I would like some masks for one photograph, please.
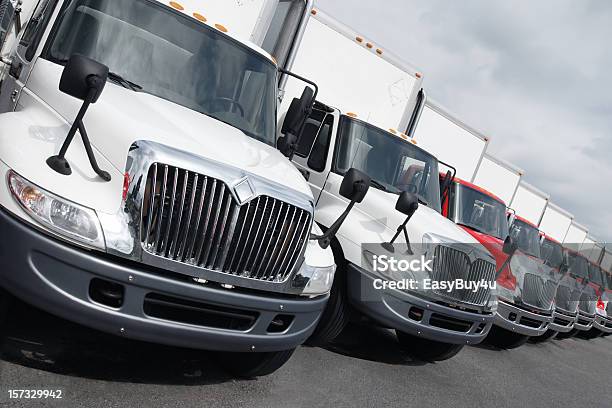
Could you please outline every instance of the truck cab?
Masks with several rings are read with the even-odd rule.
[[[538,336],[544,333],[553,319],[553,301],[556,290],[556,285],[551,268],[546,266],[540,259],[539,232],[535,226],[519,216],[509,216],[505,202],[494,194],[474,184],[455,177],[444,197],[442,214],[456,223],[485,246],[490,253],[495,257],[498,271],[497,278],[498,306],[492,331],[487,340],[498,347],[509,348],[517,347],[525,343],[530,336]],[[510,257],[504,250],[504,245],[509,236],[519,249]]]
[[[601,266],[597,266],[600,278],[601,288],[596,308],[597,314],[593,326],[594,333],[592,333],[592,338],[602,334],[608,334],[612,333],[612,316],[610,303],[612,296],[612,288],[610,280],[611,275],[604,270]]]
[[[309,186],[288,159],[275,148],[279,72],[274,58],[219,19],[235,5],[228,2],[134,0],[130,2],[39,0],[15,43],[2,60],[0,104],[0,228],[9,239],[0,246],[0,286],[12,295],[61,317],[109,333],[150,342],[219,351],[225,366],[243,376],[269,375],[289,359],[294,349],[310,336],[327,302],[335,269],[333,253],[308,237],[322,233],[314,222],[314,200]]]
[[[545,234],[542,234],[541,243],[541,259],[548,265],[552,267],[559,276],[559,284],[555,298],[555,304],[554,319],[549,327],[549,331],[544,336],[552,337],[558,333],[566,333],[572,330],[577,317],[578,303],[584,286],[580,284],[577,280],[578,275],[572,271],[571,267],[568,263],[568,258],[567,253],[560,242]]]
[[[340,180],[348,168],[357,168],[371,177],[371,189],[364,201],[349,215],[332,245],[339,268],[328,306],[314,334],[316,341],[331,341],[349,320],[349,315],[360,316],[375,324],[395,330],[399,340],[409,353],[428,360],[441,360],[452,357],[465,345],[479,343],[488,333],[496,307],[496,293],[489,288],[482,288],[468,295],[462,290],[453,290],[395,289],[377,287],[376,282],[382,280],[400,281],[410,276],[419,282],[425,279],[441,281],[456,279],[493,281],[495,267],[493,259],[476,240],[441,215],[437,159],[417,146],[405,135],[383,129],[362,120],[353,113],[343,113],[339,109],[318,103],[305,125],[293,161],[310,185],[316,200],[316,221],[324,229],[329,227],[345,203],[339,194]],[[396,238],[397,242],[412,249],[417,259],[419,250],[434,260],[433,270],[425,275],[382,273],[371,268],[371,255],[393,256],[387,244]],[[402,203],[407,193],[412,197],[413,213],[407,216]],[[456,259],[466,260],[446,268]],[[406,235],[400,235],[401,226],[405,227]]]

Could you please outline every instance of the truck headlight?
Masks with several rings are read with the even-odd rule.
[[[315,267],[304,264],[300,273],[304,277],[309,279],[301,295],[308,296],[322,295],[330,292],[333,284],[336,267],[336,265],[333,265],[325,267]]]
[[[67,239],[88,246],[105,249],[104,239],[100,223],[94,210],[82,206],[48,192],[28,181],[11,170],[8,174],[8,183],[14,198],[31,217],[50,230]]]

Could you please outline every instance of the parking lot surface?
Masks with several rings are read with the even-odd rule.
[[[159,406],[182,407],[238,407],[358,407],[363,406],[414,407],[609,407],[612,399],[612,338],[555,340],[542,344],[529,344],[513,351],[503,351],[484,346],[467,348],[451,360],[434,364],[411,360],[398,346],[392,332],[359,325],[350,325],[335,344],[327,349],[304,347],[298,349],[289,363],[271,376],[253,380],[237,380],[228,375],[209,353],[136,342],[93,331],[59,319],[20,303],[13,306],[8,322],[2,329],[0,369],[0,406],[21,406],[154,407]],[[10,389],[62,389],[62,400],[9,400]]]

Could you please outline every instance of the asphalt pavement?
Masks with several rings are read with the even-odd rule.
[[[13,306],[8,320],[2,328],[0,363],[0,406],[123,407],[305,407],[513,407],[590,407],[612,407],[612,338],[553,340],[543,344],[528,344],[516,350],[506,351],[483,346],[465,348],[459,355],[448,361],[432,364],[412,360],[400,350],[391,331],[360,325],[350,325],[334,345],[328,349],[300,347],[289,362],[273,375],[255,380],[237,380],[228,375],[209,353],[132,341],[87,329],[57,318],[18,302]],[[9,400],[9,390],[45,389],[62,391],[62,400]]]

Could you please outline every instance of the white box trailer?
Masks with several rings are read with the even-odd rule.
[[[423,109],[418,119],[418,123],[411,135],[418,145],[443,161],[454,167],[457,171],[457,177],[467,181],[474,181],[478,167],[483,159],[490,139],[478,130],[461,121],[447,109],[427,98]]]
[[[563,242],[564,245],[572,250],[579,251],[588,234],[588,228],[574,221],[572,221],[565,238]]]
[[[317,99],[324,103],[331,103],[341,111],[352,114],[369,123],[399,134],[405,131],[415,119],[422,82],[422,73],[386,49],[329,16],[319,9],[313,8],[308,19],[292,47],[293,51],[285,68],[302,75],[315,82],[319,88]],[[293,98],[299,98],[303,89],[299,81],[289,77],[284,85],[284,94],[280,112],[286,112]],[[280,34],[279,38],[286,38],[290,33]]]
[[[559,242],[563,242],[574,218],[572,214],[564,210],[560,207],[549,201],[539,224],[539,229],[546,234]]]
[[[489,154],[485,154],[474,179],[474,183],[480,187],[485,189],[499,197],[508,205],[512,200],[515,194],[524,172],[523,170],[507,162]]]
[[[463,122],[436,102],[426,99],[425,105],[418,119],[418,125],[411,135],[420,147],[435,155],[440,160],[454,166],[457,172],[456,176],[471,183],[476,176],[476,172],[484,156],[490,140],[486,135]]]
[[[535,225],[539,225],[541,221],[546,208],[550,199],[550,195],[523,181],[521,181],[513,198],[509,206],[518,214]]]

